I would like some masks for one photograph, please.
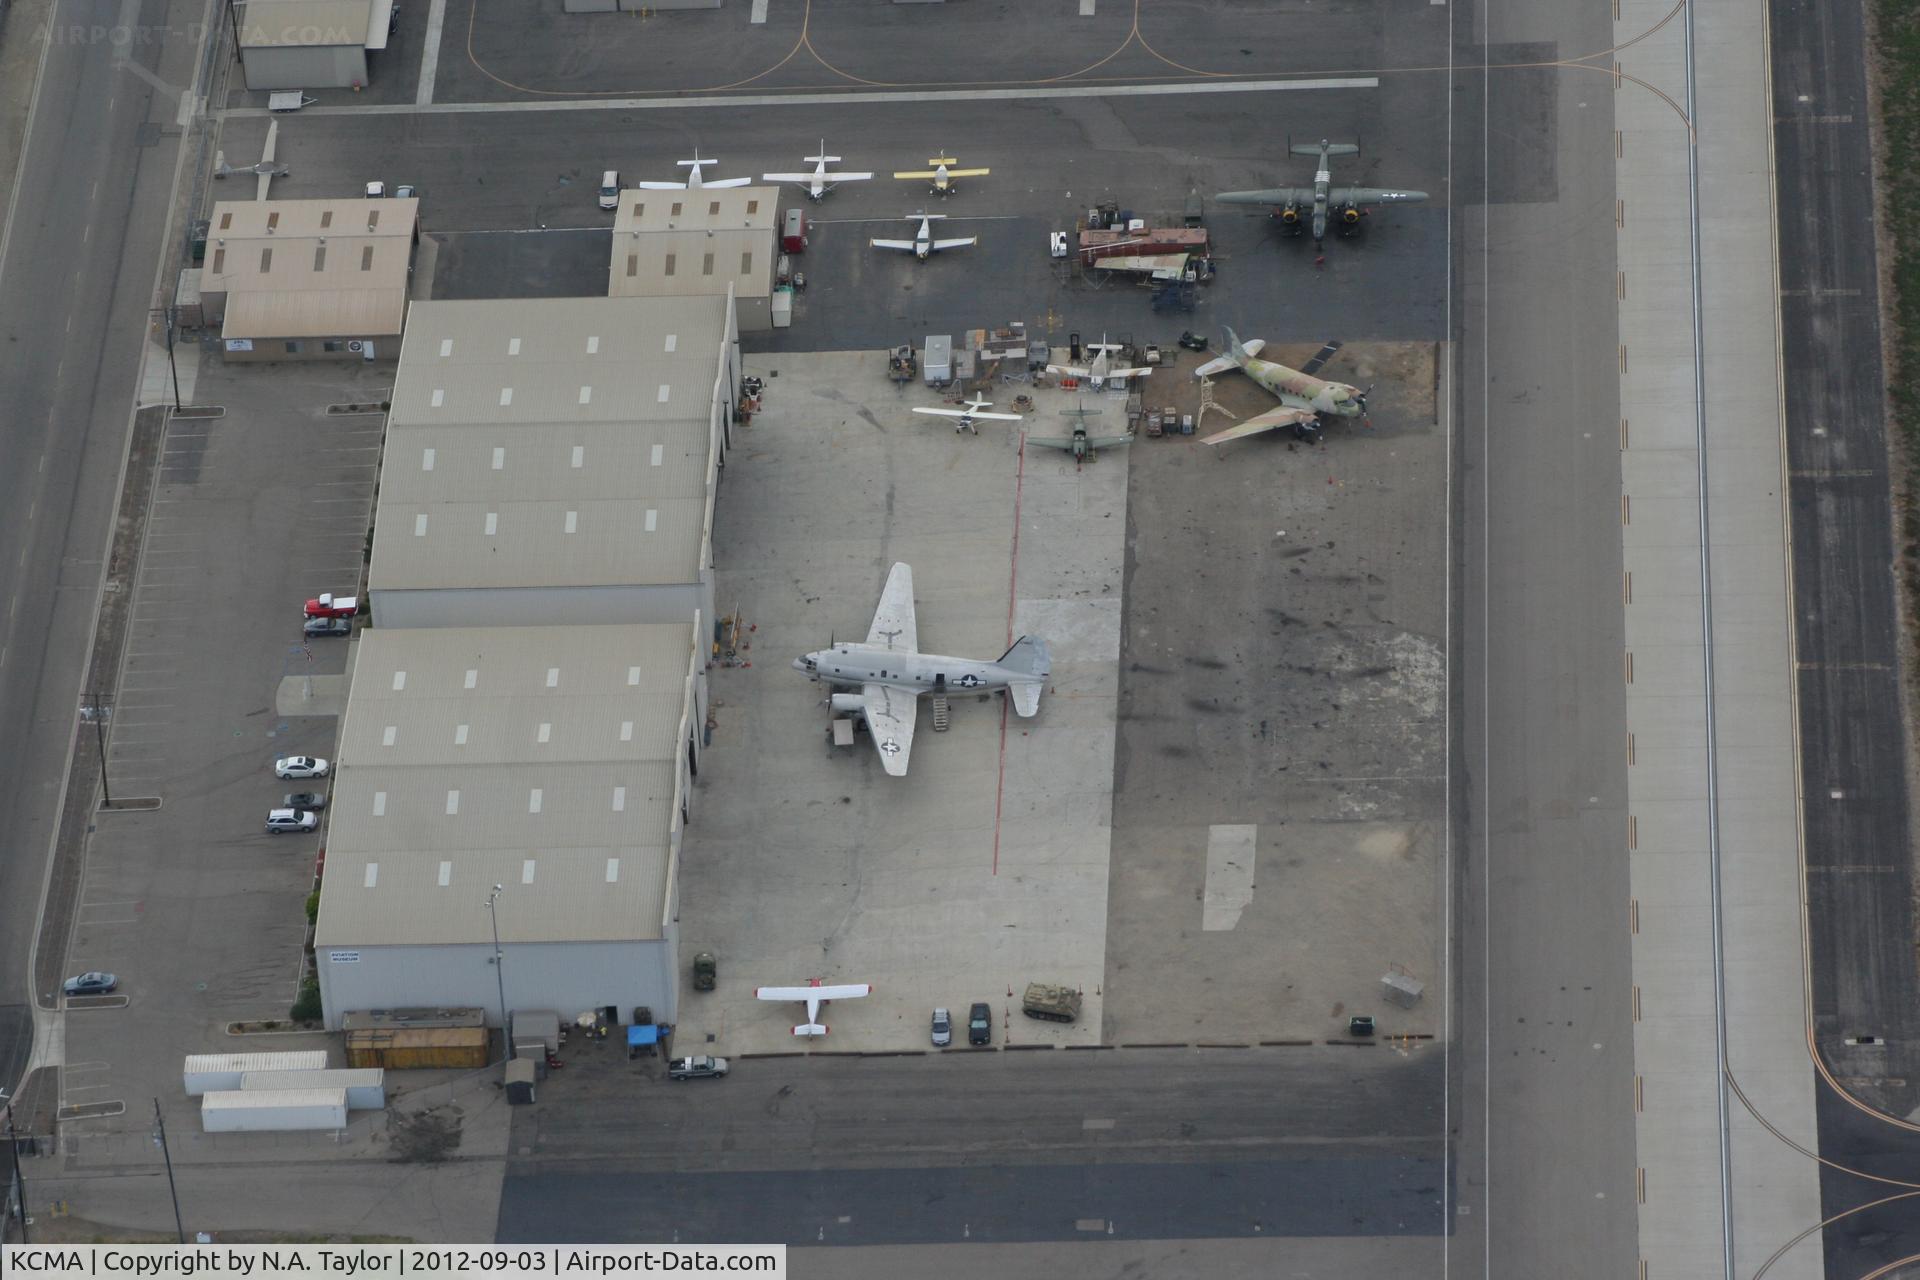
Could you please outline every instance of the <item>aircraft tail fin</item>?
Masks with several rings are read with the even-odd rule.
[[[1007,692],[1017,714],[1023,717],[1036,715],[1045,682],[1051,671],[1050,654],[1045,640],[1032,636],[1023,636],[999,659],[999,665],[1020,676],[1008,683]]]
[[[1310,143],[1290,144],[1289,149],[1291,154],[1305,156],[1342,156],[1358,154],[1360,149],[1357,144],[1349,143],[1334,144],[1323,140],[1318,143]]]
[[[817,1023],[803,1023],[792,1027],[792,1034],[797,1037],[816,1037],[828,1035],[828,1028],[825,1024]]]
[[[1235,364],[1243,366],[1250,357],[1250,353],[1231,328],[1227,327],[1224,332],[1227,338],[1229,351]]]

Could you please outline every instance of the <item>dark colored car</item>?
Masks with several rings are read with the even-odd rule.
[[[317,637],[348,636],[354,631],[351,619],[334,617],[315,617],[305,619],[303,626],[303,635],[308,638]]]
[[[325,808],[327,800],[327,793],[309,791],[305,792],[288,793],[284,796],[283,803],[284,807],[297,810],[318,811]]]
[[[968,1021],[968,1040],[970,1045],[979,1046],[991,1044],[991,1010],[989,1004],[976,1002],[971,1005]]]
[[[670,1063],[667,1074],[670,1080],[685,1080],[701,1078],[722,1078],[729,1073],[728,1059],[708,1056],[696,1056],[674,1060]]]
[[[117,978],[114,974],[96,971],[90,971],[66,980],[63,986],[64,995],[71,996],[102,995],[112,992],[117,987]]]

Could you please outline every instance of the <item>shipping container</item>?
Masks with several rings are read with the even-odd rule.
[[[944,386],[953,380],[952,358],[953,354],[952,339],[950,335],[930,335],[925,338],[923,359],[924,379],[928,386]]]
[[[295,1051],[190,1055],[185,1058],[183,1077],[184,1091],[189,1096],[199,1096],[216,1091],[239,1091],[244,1074],[257,1071],[322,1070],[330,1066],[327,1050]]]
[[[370,1029],[351,1032],[347,1034],[347,1058],[350,1067],[382,1067],[388,1069],[418,1069],[425,1068],[476,1069],[486,1066],[490,1058],[490,1031],[485,1028],[416,1028],[412,1029]]]
[[[383,1070],[379,1068],[248,1072],[241,1078],[240,1089],[244,1092],[341,1088],[345,1090],[349,1110],[380,1110],[386,1106]]]
[[[275,1091],[216,1091],[205,1094],[202,1100],[203,1131],[210,1133],[235,1132],[272,1132],[345,1128],[347,1112],[346,1091],[340,1088]]]

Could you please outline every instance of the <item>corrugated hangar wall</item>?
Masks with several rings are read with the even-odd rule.
[[[569,624],[688,623],[697,611],[708,623],[714,616],[712,586],[710,582],[650,586],[494,587],[373,590],[370,594],[370,611],[375,626],[392,627],[545,626],[562,620]]]
[[[362,44],[346,45],[254,47],[242,51],[243,69],[248,89],[254,91],[288,89],[347,88],[368,83],[366,51]]]
[[[677,1021],[677,929],[671,923],[663,940],[589,943],[503,943],[501,973],[508,1008],[555,1009],[564,1019],[589,1008],[616,1004],[622,1023],[630,1020],[634,1006],[649,1007],[657,1023]],[[485,944],[350,947],[345,945],[324,947],[315,954],[328,1028],[339,1030],[345,1013],[395,1007],[469,1007],[485,1009],[490,1026],[499,1022],[500,995],[492,962],[493,946]]]

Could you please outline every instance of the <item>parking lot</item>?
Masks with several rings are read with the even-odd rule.
[[[329,416],[327,405],[380,400],[392,367],[345,363],[227,366],[215,356],[191,363],[184,391],[219,417],[174,419],[168,426],[137,577],[125,661],[111,709],[107,778],[117,807],[97,815],[69,951],[71,966],[116,972],[125,1005],[68,1013],[65,1030],[64,1104],[87,1109],[62,1125],[68,1153],[81,1163],[103,1158],[129,1126],[144,1136],[156,1096],[182,1137],[198,1132],[197,1110],[180,1092],[179,1062],[185,1054],[234,1051],[229,1021],[286,1017],[296,993],[306,921],[303,909],[322,839],[318,834],[267,834],[264,819],[287,791],[327,790],[327,783],[277,781],[273,761],[290,753],[331,757],[351,641],[302,637],[301,603],[320,591],[352,592],[359,584],[384,420],[378,415]],[[290,1047],[282,1037],[246,1047]]]

